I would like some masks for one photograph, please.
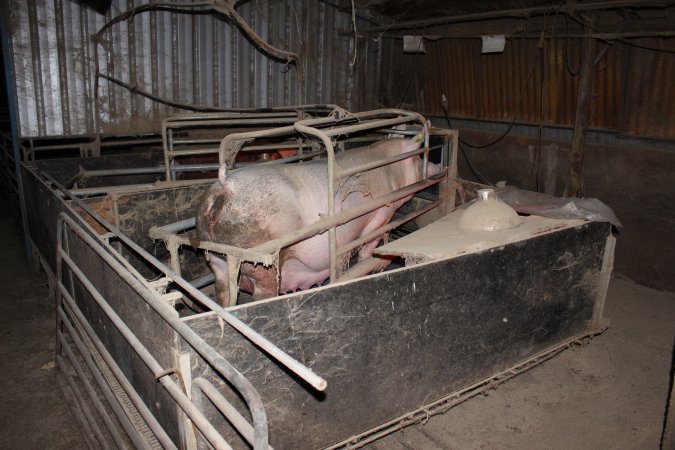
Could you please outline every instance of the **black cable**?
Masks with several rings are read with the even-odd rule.
[[[460,140],[461,143],[469,147],[479,149],[490,147],[499,142],[507,136],[511,131],[520,112],[522,102],[524,95],[527,90],[530,80],[534,72],[537,62],[535,61],[531,67],[523,89],[520,95],[516,111],[508,127],[504,133],[493,141],[485,144],[479,145],[475,145],[467,142],[461,139]]]
[[[414,76],[417,66],[417,59],[420,53],[421,48],[423,41],[423,37],[420,37],[420,42],[418,46],[418,51],[416,52],[415,57],[413,63],[413,67],[412,69],[402,97],[397,107],[399,110],[406,96],[413,76]]]
[[[444,92],[444,86],[442,72],[440,49],[440,42],[437,40],[436,50],[437,48],[437,65],[439,70],[438,74],[440,79],[442,96],[441,97],[441,106],[445,116],[449,128],[452,128],[451,121],[448,114],[448,102]],[[495,185],[481,174],[479,170],[474,166],[466,151],[462,145],[460,138],[459,141],[458,146],[471,172],[481,183],[493,186]],[[437,36],[438,34],[438,26],[436,25]]]
[[[566,68],[568,72],[571,76],[578,76],[580,69],[580,67],[575,71],[572,70],[569,62],[569,24],[568,20],[569,20],[568,14],[564,14],[566,27],[565,50],[565,62]]]
[[[467,163],[469,169],[476,178],[482,183],[487,185],[494,186],[494,184],[485,177],[481,173],[473,164],[461,142],[459,142],[458,147]],[[441,105],[449,128],[452,128],[450,119],[448,114],[447,109],[448,104],[447,99],[443,93]]]

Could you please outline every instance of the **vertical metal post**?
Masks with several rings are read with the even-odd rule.
[[[26,208],[24,195],[22,187],[21,162],[21,155],[19,141],[19,137],[16,94],[14,79],[14,72],[10,50],[8,28],[8,12],[6,2],[3,2],[0,6],[0,38],[2,47],[3,61],[5,72],[5,77],[7,92],[7,98],[12,140],[12,146],[18,194],[25,253],[28,260],[32,259],[31,243],[28,237]]]

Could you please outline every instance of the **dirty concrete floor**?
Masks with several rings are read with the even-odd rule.
[[[610,329],[584,346],[568,350],[537,367],[507,382],[485,396],[478,396],[441,415],[430,418],[425,424],[405,429],[372,444],[372,449],[530,449],[657,448],[666,404],[671,353],[675,331],[675,294],[645,288],[625,279],[616,278],[610,283],[605,316],[611,320]],[[54,304],[49,300],[45,276],[33,274],[25,259],[17,225],[13,222],[6,199],[0,199],[0,231],[2,250],[0,254],[0,284],[4,292],[0,317],[0,358],[3,370],[0,392],[0,449],[78,449],[86,447],[55,379],[53,361],[54,335]]]
[[[76,423],[69,410],[55,376],[54,361],[55,311],[54,303],[48,299],[48,289],[45,274],[36,275],[28,265],[17,223],[13,220],[11,207],[6,198],[2,196],[0,203],[0,286],[2,292],[0,299],[0,358],[2,370],[0,381],[0,449],[81,449],[86,448]]]

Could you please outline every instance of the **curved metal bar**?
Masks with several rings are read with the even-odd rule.
[[[61,213],[59,217],[59,232],[62,232],[63,223],[67,223],[73,232],[95,251],[106,263],[112,267],[127,284],[131,287],[177,332],[208,362],[227,380],[239,391],[250,409],[254,424],[256,448],[267,448],[268,432],[266,415],[262,401],[254,386],[238,371],[187,325],[177,317],[173,311],[169,308],[138,280],[126,271],[118,261],[104,250],[101,244],[88,234],[69,216],[65,213]],[[206,419],[202,420],[190,410],[189,399],[180,397],[184,393],[176,386],[172,386],[169,381],[174,382],[169,378],[165,376],[159,380],[175,399],[183,409],[200,428],[208,431],[211,426]],[[139,355],[154,373],[160,373],[164,370],[144,348],[140,350]],[[109,306],[105,311],[121,332],[127,327]],[[91,283],[85,278],[80,278],[76,270],[72,270],[90,291],[101,307],[99,295],[89,289]],[[128,328],[128,333],[122,334],[127,339],[138,340]],[[63,257],[65,253],[62,251],[58,253]],[[142,356],[148,356],[153,359],[147,359]]]
[[[121,241],[145,259],[158,270],[162,272],[175,283],[187,292],[197,301],[214,312],[227,323],[278,362],[295,373],[314,388],[320,391],[326,390],[327,381],[316,374],[310,369],[280,349],[261,335],[228,312],[218,304],[197,289],[173,270],[159,261],[144,249],[94,211],[60,184],[51,175],[41,171],[42,176],[60,190],[79,207],[103,226],[118,237]],[[219,356],[209,345],[203,342],[210,350]]]
[[[200,377],[192,380],[192,398],[194,399],[197,393],[201,393],[209,399],[213,404],[225,417],[241,434],[250,444],[254,444],[254,433],[253,429],[243,416],[224,398],[213,384],[204,378]],[[268,450],[274,450],[272,446],[268,446]]]

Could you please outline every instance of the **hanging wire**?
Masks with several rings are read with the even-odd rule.
[[[452,129],[451,121],[448,112],[448,101],[445,92],[441,62],[440,44],[440,40],[436,40],[436,44],[438,75],[441,85],[441,107],[448,125],[448,128]],[[470,171],[474,176],[477,179],[482,183],[487,185],[494,186],[494,184],[485,177],[475,166],[470,158],[461,142],[459,142],[458,147],[464,158]],[[436,31],[438,36],[438,27],[436,24]]]
[[[412,79],[416,71],[417,65],[417,59],[420,53],[423,42],[423,38],[420,38],[420,42],[414,59],[412,68],[401,99],[397,107],[400,109],[407,94]]]

